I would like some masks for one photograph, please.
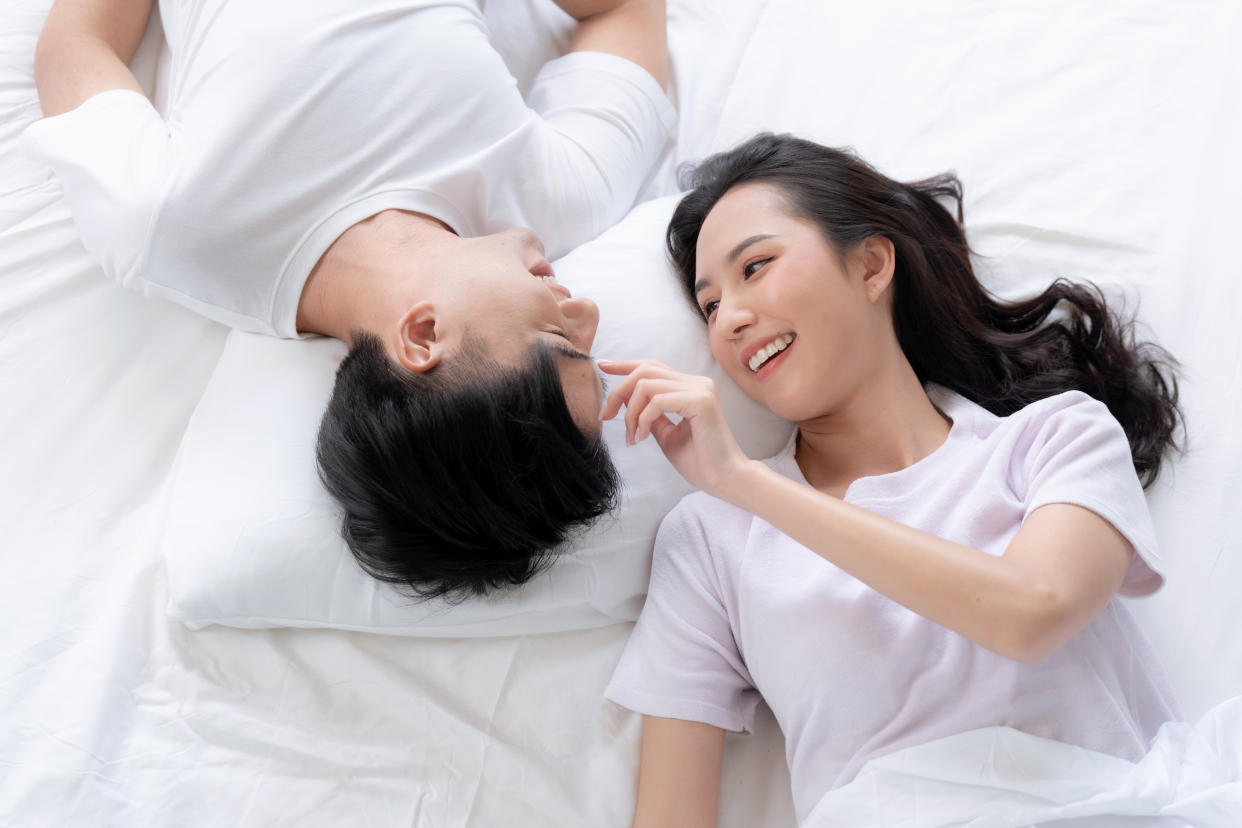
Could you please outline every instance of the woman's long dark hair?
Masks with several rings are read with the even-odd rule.
[[[898,341],[920,381],[944,385],[1002,417],[1040,399],[1075,388],[1103,402],[1126,431],[1136,472],[1145,487],[1156,480],[1164,453],[1175,445],[1180,419],[1175,360],[1159,346],[1134,339],[1134,321],[1110,310],[1097,286],[1059,279],[1037,296],[1010,303],[990,295],[975,277],[962,224],[962,185],[952,173],[906,185],[887,178],[853,154],[786,135],[762,134],[733,149],[710,157],[691,171],[684,185],[691,190],[677,206],[667,232],[668,250],[692,304],[696,268],[695,253],[700,228],[715,203],[734,186],[757,181],[780,189],[792,214],[815,223],[835,249],[845,252],[872,235],[891,240],[897,253],[893,285],[893,318]],[[957,202],[956,218],[937,200],[943,198]]]

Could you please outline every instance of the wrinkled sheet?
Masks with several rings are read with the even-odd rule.
[[[167,591],[155,545],[169,471],[182,433],[223,346],[225,330],[175,307],[124,292],[103,279],[85,257],[54,182],[10,153],[18,131],[38,116],[30,60],[48,0],[16,0],[0,12],[0,613],[0,824],[18,826],[623,826],[632,813],[640,721],[599,697],[629,631],[626,624],[580,633],[469,641],[405,639],[339,631],[186,629],[165,615]],[[1242,479],[1242,353],[1235,330],[1242,292],[1238,255],[1242,80],[1232,49],[1242,36],[1236,3],[875,3],[672,1],[673,61],[711,77],[681,104],[680,158],[691,158],[764,128],[799,130],[830,143],[850,143],[894,176],[914,176],[956,166],[967,184],[970,233],[994,288],[1013,291],[1059,272],[1129,289],[1153,332],[1183,360],[1191,450],[1152,491],[1152,505],[1171,579],[1165,591],[1132,607],[1161,655],[1192,721],[1242,689],[1242,639],[1236,635],[1242,544],[1236,537]],[[782,740],[766,710],[753,736],[727,740],[720,821],[723,826],[793,826]]]
[[[1174,721],[1161,728],[1145,757],[1135,763],[1002,727],[986,728],[952,736],[872,760],[853,782],[824,796],[802,824],[802,828],[844,828],[863,825],[972,826],[976,828],[1001,828],[1032,825],[1099,828],[1234,828],[1242,819],[1242,695],[1211,709],[1194,726]]]

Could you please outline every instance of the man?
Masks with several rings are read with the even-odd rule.
[[[58,0],[50,13],[36,52],[36,79],[44,115],[23,137],[26,148],[57,171],[87,249],[118,282],[172,300],[233,327],[287,337],[321,333],[350,345],[320,431],[320,476],[344,509],[343,535],[365,570],[423,595],[462,596],[524,581],[549,562],[548,551],[613,505],[619,483],[598,435],[602,390],[589,356],[599,310],[556,283],[548,262],[614,223],[630,206],[671,130],[672,112],[662,90],[666,72],[664,0],[556,0],[578,23],[568,54],[546,64],[524,102],[472,3],[425,0],[277,0],[259,5],[230,0],[175,0],[160,7],[171,58],[161,70],[164,103],[157,113],[127,66],[146,29],[152,0]]]

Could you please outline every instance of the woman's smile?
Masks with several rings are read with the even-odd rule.
[[[763,382],[771,376],[783,363],[786,359],[792,347],[792,344],[773,357],[767,360],[755,373],[756,378],[759,382]]]
[[[755,344],[749,347],[743,352],[742,359],[743,364],[761,381],[770,376],[783,361],[796,338],[793,333],[785,333],[773,337],[765,342]]]

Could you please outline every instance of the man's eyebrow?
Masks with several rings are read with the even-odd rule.
[[[729,264],[733,263],[747,247],[760,241],[776,237],[777,234],[757,234],[746,238],[729,251],[726,257],[726,263]],[[710,286],[711,283],[709,279],[700,279],[695,282],[693,292],[696,294],[706,287]]]
[[[586,360],[591,361],[591,356],[568,345],[556,343],[548,346],[554,352],[559,355],[574,359]]]
[[[594,361],[591,356],[568,345],[563,343],[556,343],[548,346],[552,352],[560,356],[578,360]],[[608,390],[608,384],[605,378],[596,371],[597,377],[599,383],[600,396],[599,403],[602,406],[603,399],[606,395]]]

